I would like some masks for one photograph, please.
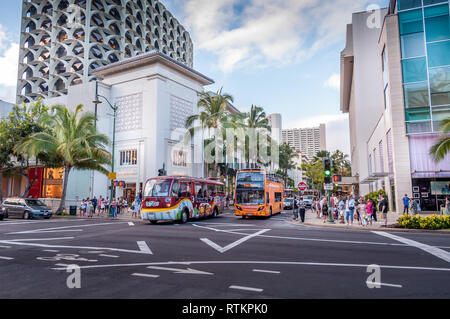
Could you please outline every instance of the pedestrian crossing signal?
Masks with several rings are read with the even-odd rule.
[[[335,183],[342,182],[342,176],[340,175],[334,175],[333,178],[333,182]]]

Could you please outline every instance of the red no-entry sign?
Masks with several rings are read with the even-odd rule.
[[[301,191],[305,191],[307,188],[307,184],[304,182],[300,182],[298,185],[298,189]]]

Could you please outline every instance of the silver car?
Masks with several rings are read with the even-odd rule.
[[[41,201],[37,199],[10,198],[9,198],[6,198],[0,206],[0,210],[2,210],[4,217],[9,218],[21,218],[26,219],[39,218],[43,218],[47,219],[51,218],[52,214],[52,210],[45,204]]]

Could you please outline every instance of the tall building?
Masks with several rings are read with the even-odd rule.
[[[22,19],[17,94],[17,103],[28,102],[41,98],[53,97],[66,94],[69,86],[93,80],[92,71],[103,66],[150,51],[159,51],[188,66],[193,67],[193,44],[189,34],[158,0],[22,0]]]
[[[8,115],[8,113],[12,111],[12,104],[4,101],[2,100],[0,100],[0,120],[5,119]]]
[[[298,152],[300,152],[305,155],[311,160],[318,152],[322,150],[326,150],[326,128],[325,124],[321,124],[317,127],[310,128],[288,129],[282,131],[282,142],[287,143]]]
[[[405,194],[420,200],[422,209],[429,211],[438,211],[445,195],[449,195],[450,175],[450,155],[437,164],[429,155],[430,148],[436,142],[443,119],[450,116],[450,33],[449,0],[391,0],[389,8],[374,12],[363,12],[353,14],[352,24],[347,27],[347,44],[341,55],[341,111],[349,113],[352,168],[352,173],[358,180],[359,194],[363,195],[371,191],[386,189],[392,210],[403,210],[402,198]],[[379,26],[369,23],[375,14],[381,17]]]

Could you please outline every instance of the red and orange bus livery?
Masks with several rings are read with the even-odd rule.
[[[188,177],[166,177],[158,177],[147,180],[144,188],[141,214],[142,220],[147,220],[154,224],[160,221],[178,221],[185,223],[192,218],[197,219],[210,216],[215,217],[223,212],[225,201],[224,184],[213,180]]]
[[[282,180],[278,177],[274,175],[268,174],[263,170],[255,169],[244,170],[238,171],[236,177],[235,202],[235,214],[242,217],[251,216],[271,216],[280,213],[283,209],[283,197],[284,189]]]

